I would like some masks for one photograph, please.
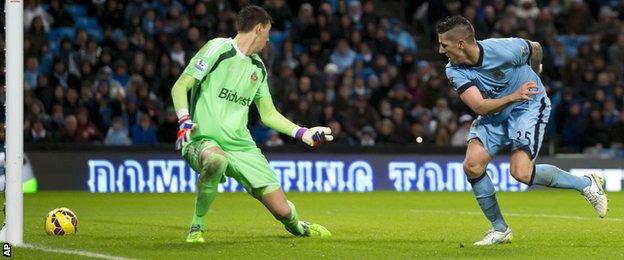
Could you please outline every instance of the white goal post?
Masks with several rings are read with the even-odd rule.
[[[23,195],[22,186],[23,162],[24,158],[23,153],[23,43],[23,0],[5,0],[5,25],[6,63],[5,67],[6,73],[6,99],[5,103],[6,109],[6,158],[6,180],[5,199],[6,225],[1,232],[4,237],[0,237],[0,240],[7,242],[13,245],[19,245],[23,244]]]

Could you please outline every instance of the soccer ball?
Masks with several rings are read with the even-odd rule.
[[[44,225],[45,232],[49,235],[54,235],[59,236],[72,234],[76,233],[78,225],[77,215],[67,208],[61,207],[62,208],[57,208],[51,211],[46,215]]]

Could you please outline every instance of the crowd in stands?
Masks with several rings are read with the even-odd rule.
[[[27,0],[24,5],[25,137],[27,142],[52,143],[97,143],[112,145],[174,143],[178,126],[171,99],[170,89],[190,59],[205,42],[216,37],[233,37],[236,32],[233,22],[237,12],[244,4],[262,5],[274,19],[270,45],[261,54],[270,73],[269,82],[274,101],[280,111],[295,122],[305,126],[326,125],[332,128],[336,143],[361,146],[390,145],[466,146],[465,137],[475,116],[461,101],[444,74],[445,57],[437,53],[436,21],[450,15],[464,15],[474,24],[478,39],[493,37],[520,37],[541,42],[544,52],[544,72],[542,76],[553,106],[546,138],[566,151],[579,152],[590,149],[616,147],[624,142],[624,0],[560,0],[539,1],[531,0],[397,1],[405,14],[389,16],[380,10],[379,2],[351,0],[303,1],[268,0],[262,1],[236,0],[134,0],[51,1]],[[251,112],[250,127],[253,137],[261,145],[278,146],[295,141],[262,125],[256,113]]]

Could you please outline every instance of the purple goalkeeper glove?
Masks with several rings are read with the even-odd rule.
[[[315,147],[324,142],[328,142],[333,140],[333,136],[331,134],[331,129],[327,127],[314,127],[309,129],[302,127],[297,130],[295,134],[295,138],[300,139],[305,143],[310,146]]]

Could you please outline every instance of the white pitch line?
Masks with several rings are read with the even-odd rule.
[[[17,247],[38,250],[42,251],[62,254],[66,254],[82,256],[92,258],[98,258],[116,260],[129,260],[133,258],[128,258],[97,253],[82,250],[66,249],[58,249],[46,247],[34,244],[23,244]]]
[[[620,222],[624,221],[624,219],[620,218],[610,218],[608,217],[601,219],[598,217],[594,218],[564,215],[540,214],[513,213],[503,213],[503,215],[523,217],[536,217],[553,218],[557,218],[579,220],[594,220],[609,221]],[[471,215],[483,215],[483,212],[465,211],[457,211],[435,210],[418,210],[414,209],[413,212],[433,213],[448,214]]]

